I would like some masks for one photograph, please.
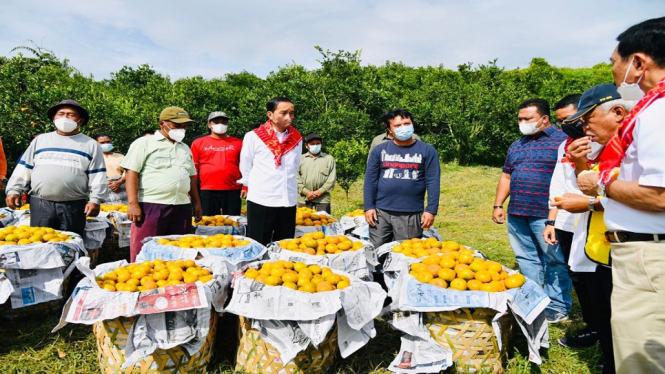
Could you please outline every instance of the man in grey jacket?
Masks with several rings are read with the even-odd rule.
[[[34,139],[21,157],[6,187],[6,205],[15,210],[20,204],[21,195],[27,192],[30,196],[31,226],[41,226],[84,234],[86,218],[97,216],[108,191],[106,172],[102,149],[96,141],[79,132],[79,128],[89,121],[89,113],[75,100],[65,100],[47,110],[47,115],[54,123],[56,131],[44,134]]]

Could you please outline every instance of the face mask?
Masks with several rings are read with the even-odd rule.
[[[69,133],[73,131],[78,127],[78,123],[68,118],[59,118],[53,121],[57,129],[64,133]]]
[[[314,145],[310,145],[309,147],[309,151],[314,154],[319,154],[321,150],[321,144],[318,144]]]
[[[167,133],[170,139],[176,142],[182,142],[185,136],[186,130],[184,129],[172,129],[168,126],[164,126],[169,130],[168,133]]]
[[[401,126],[394,130],[395,138],[396,138],[401,141],[405,141],[410,139],[414,133],[414,129],[412,125],[408,125],[410,126]]]
[[[645,94],[638,85],[642,78],[641,75],[636,83],[628,84],[626,81],[629,72],[632,67],[634,57],[633,57],[626,72],[624,79],[620,86],[617,89],[617,91],[620,95],[623,100],[636,101],[641,99]]]
[[[521,132],[525,135],[531,135],[537,132],[537,127],[540,121],[543,117],[541,117],[538,121],[531,123],[519,123],[519,128]]]
[[[589,145],[591,148],[591,152],[586,156],[588,160],[596,160],[604,148],[605,147],[601,144],[596,142],[590,142]]]
[[[109,152],[113,150],[114,146],[111,144],[101,144],[101,149],[102,147],[103,152]]]
[[[212,124],[212,131],[217,134],[224,134],[227,132],[228,126],[229,125],[219,124]]]

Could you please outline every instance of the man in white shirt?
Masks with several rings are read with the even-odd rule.
[[[660,281],[665,275],[665,207],[665,133],[665,17],[645,21],[631,27],[618,36],[619,43],[611,57],[613,78],[624,101],[640,99],[611,139],[601,155],[600,173],[588,172],[578,176],[578,185],[585,194],[599,193],[609,198],[605,206],[604,220],[607,227],[606,239],[612,243],[611,254],[613,287],[611,299],[612,316],[611,321],[616,369],[617,373],[662,373],[665,366],[665,297],[660,296]]]
[[[268,121],[256,129],[247,133],[244,138],[240,158],[240,169],[242,176],[238,183],[247,187],[247,236],[265,245],[271,242],[287,238],[292,238],[295,232],[296,207],[298,194],[296,177],[301,158],[302,138],[296,129],[291,126],[295,115],[294,105],[289,99],[282,97],[275,97],[266,104]]]

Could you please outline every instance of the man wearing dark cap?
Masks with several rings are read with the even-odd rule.
[[[298,207],[308,207],[320,211],[325,211],[331,214],[331,197],[330,192],[334,187],[336,179],[336,167],[334,159],[331,155],[321,152],[322,143],[322,139],[320,135],[313,133],[306,136],[306,147],[308,152],[302,155],[297,177],[299,197],[298,200]]]
[[[159,119],[160,131],[151,136],[141,137],[133,142],[120,166],[126,170],[126,187],[128,202],[127,218],[132,221],[130,249],[131,262],[135,261],[136,257],[142,248],[142,239],[151,236],[187,234],[191,232],[192,204],[194,209],[195,220],[199,221],[202,216],[201,205],[196,187],[196,170],[190,148],[183,143],[188,123],[193,122],[185,110],[178,107],[168,107],[161,112]]]
[[[203,214],[209,216],[222,214],[229,215],[240,215],[241,207],[241,185],[236,182],[241,176],[239,165],[242,146],[242,140],[228,135],[229,119],[225,112],[217,111],[209,114],[207,125],[211,132],[209,135],[201,136],[192,143],[191,149],[195,166],[200,182]]]
[[[7,185],[6,192],[6,202],[8,207],[15,209],[20,205],[20,196],[24,193],[30,194],[31,226],[41,226],[84,234],[86,217],[96,217],[108,191],[106,172],[102,150],[96,141],[79,132],[79,128],[89,121],[89,113],[75,100],[65,100],[47,110],[47,115],[54,124],[57,130],[35,138],[21,157]]]

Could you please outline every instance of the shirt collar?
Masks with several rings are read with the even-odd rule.
[[[319,152],[321,153],[317,156],[319,157],[314,157],[308,152],[306,152],[304,156],[305,157],[314,158],[312,159],[318,158],[322,158],[326,156],[326,155],[328,155],[323,152]]]
[[[155,138],[155,140],[159,141],[164,140],[162,139],[169,140],[160,132],[162,131],[158,131],[153,135]]]

